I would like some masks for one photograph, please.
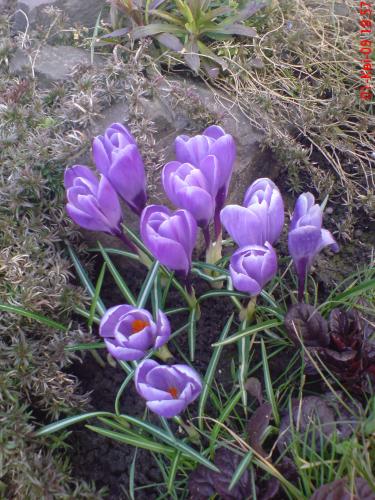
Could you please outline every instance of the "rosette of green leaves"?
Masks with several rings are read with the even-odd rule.
[[[224,5],[216,0],[175,0],[170,2],[160,1],[152,1],[140,2],[136,9],[132,3],[132,9],[125,9],[132,22],[132,26],[114,31],[104,38],[113,38],[128,35],[135,39],[151,37],[167,48],[180,54],[185,63],[196,73],[203,67],[212,76],[216,75],[219,67],[226,70],[226,62],[209,47],[209,42],[221,40],[230,40],[233,35],[252,37],[257,36],[256,29],[242,24],[259,10],[268,4],[259,0],[248,0],[240,9],[236,3]],[[201,62],[201,56],[204,56],[205,60]],[[118,0],[115,4],[122,3]]]

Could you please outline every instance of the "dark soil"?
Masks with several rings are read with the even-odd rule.
[[[107,487],[109,500],[128,498],[129,482],[129,469],[134,457],[134,448],[97,435],[82,425],[74,428],[70,440],[73,471],[75,476],[89,481],[95,481],[98,487]],[[101,410],[114,412],[114,403],[117,392],[126,375],[121,368],[113,368],[108,364],[102,369],[88,352],[81,363],[76,363],[71,370],[80,380],[82,392],[91,392],[92,410]],[[201,311],[202,315],[197,327],[195,368],[204,376],[211,356],[211,344],[217,340],[226,321],[233,309],[230,299],[209,300],[202,304]],[[163,482],[160,471],[151,454],[146,451],[138,450],[135,480],[135,487],[150,485],[150,488],[137,492],[136,499],[153,499],[166,490],[161,484],[160,488],[151,485]],[[146,403],[137,395],[133,385],[130,383],[121,401],[121,412],[143,418]],[[229,368],[232,356],[236,358],[236,348],[224,350],[219,369],[221,383],[230,390],[233,383],[230,375]],[[114,284],[108,279],[104,287],[103,299],[107,308],[124,302]],[[140,288],[144,275],[143,270],[133,269],[126,272],[132,277],[128,281],[134,291]],[[176,316],[172,316],[170,320],[174,331],[187,322],[187,313]],[[187,333],[182,333],[178,338],[178,347],[188,356],[188,346]],[[171,292],[171,301],[167,304],[168,308],[180,305],[180,298]],[[198,296],[208,290],[208,286],[200,281],[197,285]],[[176,358],[176,362],[184,362],[178,354],[171,341],[169,348]],[[98,421],[90,421],[90,424],[101,425]],[[158,419],[154,415],[154,422],[158,425]],[[192,416],[196,409],[192,406]]]

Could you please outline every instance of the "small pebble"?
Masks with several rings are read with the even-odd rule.
[[[327,207],[325,211],[327,214],[331,215],[333,212],[335,210],[331,207]]]
[[[363,233],[364,232],[360,229],[358,229],[354,231],[354,236],[356,237],[360,237]]]

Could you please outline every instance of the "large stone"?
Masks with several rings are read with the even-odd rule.
[[[69,78],[74,67],[79,64],[91,65],[91,60],[90,53],[86,50],[69,46],[57,46],[43,45],[36,55],[34,63],[34,70],[35,74],[43,82],[60,82]],[[10,72],[19,75],[25,72],[30,72],[31,62],[24,50],[18,49],[13,56],[10,63]],[[94,63],[99,62],[101,56],[94,55]]]
[[[92,29],[95,25],[99,14],[102,10],[102,18],[107,12],[105,1],[101,0],[21,0],[16,2],[15,14],[13,18],[13,24],[12,28],[13,34],[20,31],[24,32],[29,22],[29,28],[34,29],[39,26],[48,26],[51,20],[45,12],[45,8],[51,6],[59,9],[63,12],[66,26],[81,25]]]
[[[274,161],[270,152],[262,150],[263,133],[252,126],[249,120],[237,106],[233,105],[227,110],[228,103],[223,97],[212,91],[200,83],[185,82],[181,79],[164,79],[164,83],[147,98],[143,97],[138,101],[140,118],[148,118],[154,122],[157,132],[155,136],[155,149],[160,157],[164,157],[166,162],[174,159],[174,140],[177,135],[182,134],[193,135],[201,132],[203,128],[212,122],[199,127],[184,103],[174,107],[170,93],[170,89],[177,86],[185,86],[189,93],[199,98],[202,109],[202,115],[209,113],[219,116],[224,129],[234,136],[237,146],[237,157],[229,192],[228,203],[242,203],[245,191],[251,182],[260,177],[267,176],[277,181],[280,166]],[[102,133],[112,122],[127,122],[129,109],[127,103],[121,103],[108,108],[96,122],[93,131],[94,135]],[[165,204],[171,206],[162,189],[160,170],[156,174],[148,177],[155,183],[150,191],[149,203]],[[105,246],[117,246],[116,241],[104,234],[99,235],[86,233],[89,244],[94,245],[98,238]],[[139,220],[126,208],[125,215],[126,223],[134,229],[138,230]],[[129,263],[119,258],[118,265],[127,267]]]

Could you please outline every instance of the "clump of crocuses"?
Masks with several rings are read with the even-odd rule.
[[[330,232],[322,227],[323,219],[323,212],[320,206],[316,204],[314,196],[310,192],[301,194],[297,200],[290,225],[290,229],[288,237],[288,245],[298,276],[298,297],[301,302],[304,291],[306,276],[314,260],[318,254],[324,247],[329,246],[333,252],[337,252],[339,248],[335,240]]]
[[[154,322],[152,316],[149,311],[141,308],[136,308],[128,304],[124,304],[110,308],[104,315],[101,320],[99,328],[99,334],[103,337],[108,350],[113,357],[119,360],[128,361],[143,359],[150,348],[157,349],[164,345],[168,341],[171,331],[170,324],[165,314],[159,309],[156,322]]]
[[[178,415],[191,403],[198,397],[202,389],[202,383],[200,377],[196,371],[187,365],[181,364],[177,364],[170,366],[163,366],[152,360],[145,360],[137,366],[135,374],[135,384],[137,391],[147,402],[147,407],[152,411],[165,418],[170,418]]]

